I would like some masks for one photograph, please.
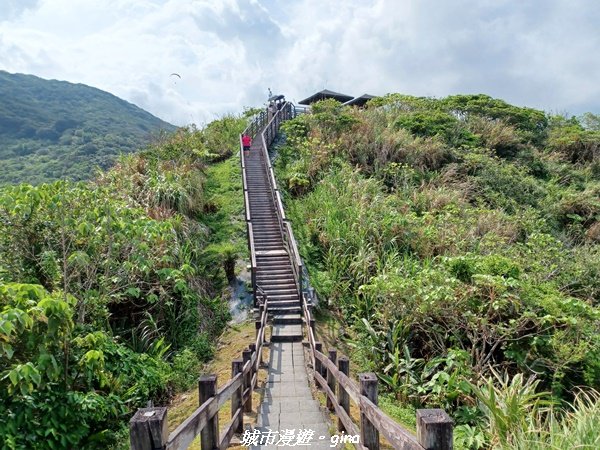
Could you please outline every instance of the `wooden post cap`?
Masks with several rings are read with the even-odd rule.
[[[417,422],[417,438],[420,444],[427,450],[453,450],[453,422],[449,415],[442,409],[419,409],[416,414]]]
[[[130,439],[131,449],[136,450],[147,450],[157,448],[162,448],[166,443],[168,437],[167,416],[167,407],[154,407],[152,408],[142,408],[138,409],[130,421]]]

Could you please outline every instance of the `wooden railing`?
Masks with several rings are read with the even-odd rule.
[[[165,407],[143,408],[138,410],[130,422],[130,442],[132,450],[186,450],[197,436],[201,435],[201,448],[225,450],[229,445],[234,434],[243,432],[243,413],[252,411],[252,393],[258,382],[258,370],[262,361],[262,353],[265,341],[268,299],[259,306],[259,318],[256,322],[256,341],[242,352],[242,357],[232,361],[232,378],[217,390],[217,375],[200,376],[198,384],[199,394],[199,407],[169,435],[167,427],[167,414],[169,410]],[[231,421],[219,432],[219,409],[231,399]]]
[[[257,292],[256,271],[256,255],[253,247],[252,228],[252,220],[249,201],[245,156],[243,151],[242,136],[246,133],[255,139],[260,139],[261,149],[266,166],[265,168],[273,201],[275,205],[278,227],[283,238],[284,245],[291,259],[296,285],[299,295],[301,295],[302,289],[303,268],[302,263],[292,229],[286,216],[281,196],[267,150],[275,138],[282,122],[291,119],[294,115],[295,111],[293,103],[285,102],[270,119],[266,113],[258,114],[240,136],[240,160],[241,164],[247,227],[249,239],[249,248],[251,263],[251,276],[255,299],[260,297]]]
[[[280,192],[268,154],[268,148],[272,143],[276,136],[281,122],[293,118],[295,111],[294,105],[287,101],[266,125],[261,134],[262,146],[262,150],[267,167],[266,168],[272,195],[276,210],[279,228],[282,234],[285,247],[290,257],[298,294],[301,295],[302,291],[303,266],[291,226],[286,216]]]
[[[316,340],[316,323],[313,317],[313,304],[311,300],[311,290],[303,292],[303,313],[307,328],[308,342],[310,349],[309,353],[314,371],[315,384],[325,392],[327,399],[327,406],[331,413],[336,414],[338,421],[337,425],[339,432],[343,431],[349,435],[360,435],[360,443],[354,446],[359,449],[379,450],[380,446],[380,433],[395,449],[418,450],[444,450],[453,448],[453,426],[451,418],[441,409],[417,409],[417,433],[416,437],[388,416],[377,406],[378,388],[377,376],[372,373],[359,374],[359,384],[349,377],[350,366],[348,357],[338,355],[336,349],[329,349],[327,356],[320,341]],[[360,416],[360,426],[354,423],[350,415],[350,399],[358,407]]]
[[[239,137],[240,159],[242,179],[244,200],[245,217],[247,230],[248,242],[248,248],[250,257],[251,269],[251,281],[253,292],[254,306],[257,306],[258,293],[257,292],[257,282],[256,273],[257,269],[256,260],[256,253],[254,247],[254,240],[250,208],[248,186],[247,182],[248,178],[246,168],[245,156],[243,147],[242,136],[247,135],[254,139],[259,130],[263,128],[267,120],[267,113],[263,111],[252,119],[248,126]]]

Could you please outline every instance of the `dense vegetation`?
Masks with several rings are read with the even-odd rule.
[[[106,169],[115,161],[118,155],[132,152],[149,142],[151,135],[156,135],[161,131],[173,131],[174,127],[143,110],[108,93],[85,85],[53,80],[45,80],[31,75],[15,74],[0,71],[0,159],[3,169],[0,173],[0,184],[28,182],[35,184],[65,178],[72,180],[85,180],[93,178],[95,167]]]
[[[442,407],[449,411],[456,423],[456,443],[458,447],[555,448],[598,448],[600,436],[594,423],[599,420],[600,355],[600,117],[588,114],[580,118],[553,117],[537,110],[513,106],[485,95],[459,95],[441,99],[419,98],[395,94],[371,101],[366,110],[350,109],[330,100],[313,105],[312,112],[284,124],[288,142],[279,149],[278,170],[280,184],[287,189],[286,205],[313,282],[320,296],[340,315],[346,339],[357,349],[353,356],[364,370],[376,370],[385,388],[403,404],[412,407]]]
[[[225,117],[202,130],[182,129],[134,155],[122,156],[114,167],[89,183],[60,181],[35,187],[25,184],[0,189],[0,418],[1,449],[104,448],[115,444],[133,411],[150,400],[163,404],[175,391],[190,387],[197,378],[200,364],[212,356],[214,339],[229,320],[227,278],[243,246],[243,234],[235,227],[235,217],[241,216],[242,199],[234,189],[241,189],[240,175],[229,170],[232,160],[216,163],[232,155],[246,121],[244,117]],[[224,202],[221,189],[229,189],[238,202]]]

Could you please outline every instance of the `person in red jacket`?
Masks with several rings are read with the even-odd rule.
[[[242,137],[242,143],[244,151],[249,151],[252,143],[252,140],[250,136],[246,134],[245,133]]]

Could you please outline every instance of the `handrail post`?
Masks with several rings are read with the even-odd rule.
[[[323,375],[322,374],[322,364],[321,362],[315,354],[315,359],[314,370],[315,374]],[[321,352],[322,354],[322,343],[318,341],[316,342],[315,343],[315,351],[317,352]],[[315,376],[315,383],[318,389],[320,386]]]
[[[332,370],[327,369],[327,383],[329,388],[332,392],[335,397],[336,390],[336,381],[335,376]],[[329,349],[329,358],[335,367],[337,360],[337,349]],[[327,396],[327,408],[331,411],[335,411],[333,399]]]
[[[167,407],[154,407],[152,408],[139,408],[129,422],[130,437],[131,450],[147,450],[164,449],[168,438],[167,415]]]
[[[248,388],[248,397],[244,403],[244,412],[252,412],[252,388],[251,384],[252,374],[252,366],[249,366],[248,372],[244,376],[244,393]],[[243,361],[244,365],[251,360],[251,350],[245,349],[242,353]]]
[[[440,409],[420,409],[416,411],[417,423],[417,437],[419,444],[427,450],[453,450],[453,421],[445,411]]]
[[[371,450],[379,450],[379,433],[376,427],[372,424],[364,413],[361,407],[360,418],[360,432],[361,436],[360,440],[362,444]],[[377,376],[373,373],[364,373],[359,374],[360,388],[360,394],[366,397],[377,406],[378,402]]]
[[[201,432],[201,448],[211,450],[219,447],[219,436],[218,413],[209,419],[207,424]],[[207,400],[216,395],[217,389],[217,375],[215,374],[201,376],[198,383],[199,395],[199,405],[204,404]]]
[[[256,320],[255,323],[256,338],[258,338],[259,335],[261,331],[262,325],[262,321],[260,320]],[[262,318],[262,313],[261,316]]]
[[[242,409],[243,387],[243,378],[239,388],[232,394],[231,407],[231,413],[232,419],[238,411],[240,411],[240,418],[235,427],[236,433],[243,433],[243,413]],[[242,359],[234,359],[232,362],[232,379],[238,374],[242,372],[243,367],[243,363]]]
[[[300,294],[302,293],[303,287],[303,268],[302,264],[299,264],[298,269],[298,289]]]
[[[249,350],[251,351],[251,355],[252,355],[256,354],[257,350],[256,344],[255,343],[251,343],[250,345],[249,343]],[[253,363],[251,366],[251,392],[254,388],[254,385],[252,385],[252,379],[255,373],[255,367]]]
[[[342,383],[338,383],[338,403],[345,412],[350,416],[350,400],[349,395],[343,386]],[[341,356],[338,360],[338,367],[339,371],[349,377],[349,358],[345,356]],[[337,427],[338,431],[347,431],[344,426],[342,420],[338,417],[338,423]]]
[[[253,289],[253,306],[256,307],[257,303],[256,281],[257,277],[257,268],[253,266],[251,268],[251,281]]]

